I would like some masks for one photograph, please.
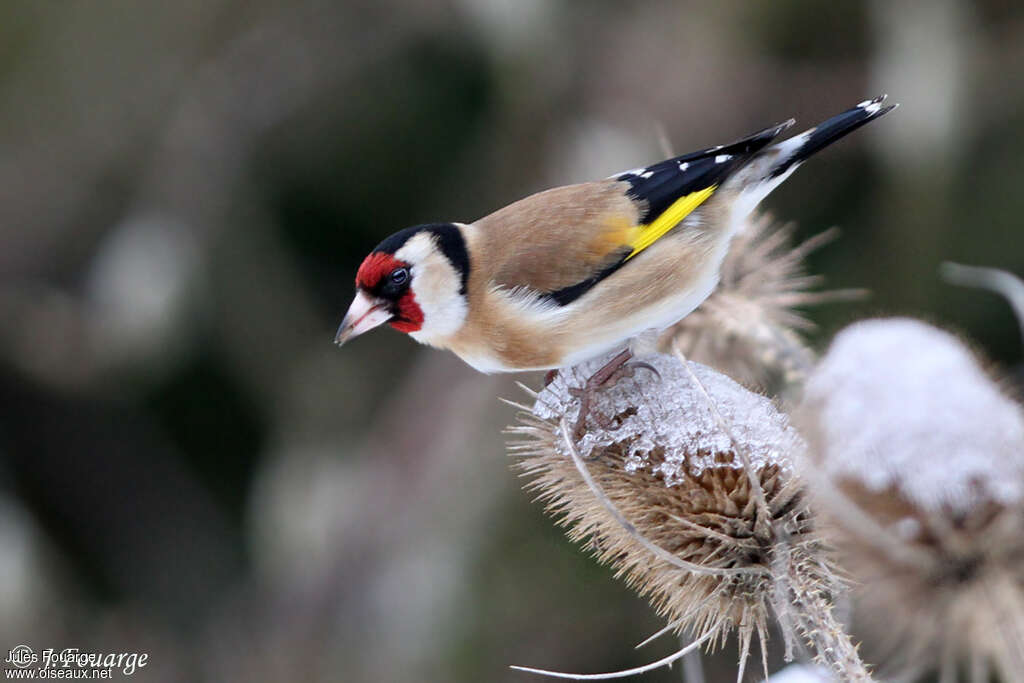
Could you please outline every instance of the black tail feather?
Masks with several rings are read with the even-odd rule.
[[[646,224],[657,217],[682,195],[720,183],[737,169],[741,167],[794,123],[794,119],[789,120],[757,132],[731,143],[709,148],[679,156],[646,167],[625,172],[614,177],[630,183],[629,195],[646,206],[640,221]]]
[[[778,177],[794,165],[800,163],[822,149],[869,122],[880,117],[899,105],[895,104],[883,107],[881,103],[888,97],[884,94],[873,99],[862,102],[853,108],[830,118],[815,127],[775,146],[786,153],[773,167],[769,177]],[[790,151],[785,148],[798,141],[802,141]]]

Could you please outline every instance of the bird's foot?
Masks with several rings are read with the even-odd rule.
[[[636,369],[645,369],[651,372],[659,381],[661,378],[660,372],[651,364],[643,361],[635,361],[624,364],[617,376],[633,376]]]
[[[615,424],[614,418],[609,418],[591,410],[591,404],[598,391],[605,386],[613,384],[623,377],[632,376],[636,369],[640,368],[649,370],[660,378],[660,374],[655,367],[648,363],[640,361],[629,362],[633,355],[628,348],[618,354],[598,370],[587,380],[582,388],[570,388],[570,394],[580,399],[580,409],[574,427],[574,437],[578,442],[586,432],[586,426],[587,418],[592,416],[594,421],[602,428],[608,430],[617,429],[619,425]]]

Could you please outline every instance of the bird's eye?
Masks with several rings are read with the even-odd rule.
[[[389,276],[390,282],[395,285],[403,285],[409,279],[409,272],[407,268],[402,267],[391,272]]]

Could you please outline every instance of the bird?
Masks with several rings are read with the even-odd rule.
[[[885,95],[870,99],[782,142],[773,142],[796,122],[791,119],[737,140],[612,175],[606,179],[554,188],[530,195],[471,223],[439,222],[405,228],[384,239],[362,261],[355,278],[356,294],[334,338],[338,346],[385,323],[423,344],[451,351],[483,373],[541,370],[552,371],[620,351],[587,382],[588,391],[606,383],[653,336],[689,314],[714,291],[731,239],[753,208],[813,154],[898,105],[883,106]],[[587,408],[582,406],[577,432]]]

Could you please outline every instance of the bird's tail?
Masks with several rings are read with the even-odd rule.
[[[806,159],[854,130],[894,109],[899,105],[881,106],[887,96],[883,95],[860,103],[855,107],[830,118],[809,130],[766,148],[735,176],[736,187],[741,191],[737,209],[743,217],[754,209],[758,203],[780,184]]]
[[[882,104],[887,96],[883,95],[860,103],[855,107],[830,118],[815,127],[767,149],[766,153],[777,152],[777,156],[774,160],[766,179],[779,176],[808,158],[820,150],[867,123],[899,106],[895,104],[883,107]]]

